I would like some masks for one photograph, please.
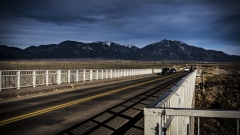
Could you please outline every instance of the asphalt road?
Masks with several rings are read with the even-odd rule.
[[[5,135],[49,135],[58,133],[63,130],[73,126],[109,108],[127,100],[133,97],[157,86],[158,86],[160,81],[167,77],[174,76],[176,75],[159,75],[161,76],[155,75],[155,76],[122,82],[103,85],[87,88],[70,91],[39,96],[35,97],[3,102],[0,103],[0,134]]]

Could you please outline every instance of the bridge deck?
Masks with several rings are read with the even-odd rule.
[[[143,108],[152,102],[160,96],[162,95],[173,86],[183,77],[187,74],[180,74],[176,76],[174,77],[176,78],[170,78],[160,82],[158,86],[152,89],[134,97],[109,109],[90,118],[74,126],[59,133],[57,134],[62,135],[75,135],[102,134],[106,135],[111,134],[143,134]]]

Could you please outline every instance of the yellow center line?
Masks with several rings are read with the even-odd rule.
[[[122,88],[121,88],[107,92],[96,95],[81,99],[73,101],[58,105],[44,109],[33,112],[18,116],[1,121],[0,122],[0,126],[1,126],[14,122],[28,118],[42,114],[53,111],[59,109],[67,107],[73,105],[83,102],[91,100],[97,98],[112,94],[118,92],[122,91],[139,86],[156,81],[161,80],[165,78],[169,77],[171,76],[165,76],[167,77],[160,78],[153,80],[137,84],[129,86]]]

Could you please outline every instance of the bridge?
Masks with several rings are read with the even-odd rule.
[[[100,69],[98,70],[58,70],[6,71],[0,71],[1,85],[0,97],[3,98],[16,92],[22,96],[18,98],[8,99],[3,99],[0,103],[0,132],[4,134],[57,134],[61,135],[100,134],[144,134],[148,135],[163,134],[194,134],[193,129],[195,116],[199,122],[202,117],[236,118],[237,126],[236,131],[239,135],[239,123],[240,111],[206,110],[198,110],[194,109],[195,80],[197,76],[201,76],[201,70],[196,70],[191,73],[177,72],[179,73],[168,75],[157,75],[162,69],[133,69],[105,70]],[[49,88],[53,89],[63,87],[68,89],[66,90],[48,92],[27,96],[35,90],[39,92],[43,89]],[[201,134],[200,129],[197,134]],[[200,125],[198,124],[198,130]]]

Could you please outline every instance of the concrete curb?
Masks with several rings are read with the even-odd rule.
[[[16,98],[33,95],[45,93],[50,92],[55,92],[67,90],[81,89],[86,87],[88,86],[92,87],[93,86],[97,86],[111,83],[115,83],[123,81],[133,80],[143,78],[153,76],[157,74],[153,74],[149,75],[136,76],[117,78],[111,79],[107,79],[90,81],[73,83],[68,83],[56,85],[43,86],[37,87],[31,87],[27,88],[17,89],[8,90],[0,91],[0,100],[10,99],[12,98]]]

